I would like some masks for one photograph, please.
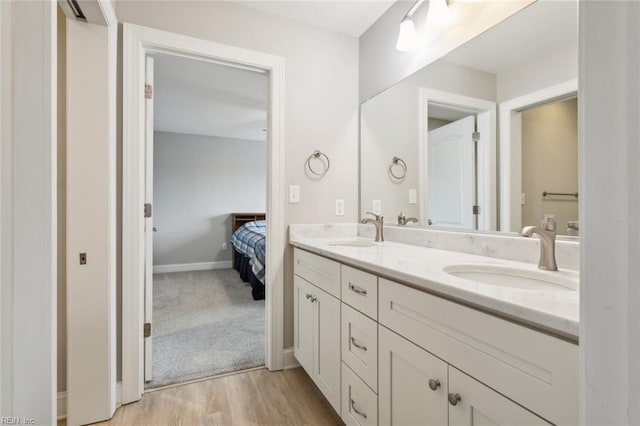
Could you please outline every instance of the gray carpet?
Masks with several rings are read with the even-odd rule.
[[[257,301],[252,300],[251,287],[240,280],[237,271],[230,269],[154,274],[153,317],[153,380],[146,384],[147,389],[257,366],[264,364],[265,342],[265,300]]]

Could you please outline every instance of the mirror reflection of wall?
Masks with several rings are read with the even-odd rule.
[[[577,97],[535,107],[522,112],[522,223],[527,224],[537,224],[540,218],[547,214],[554,214],[557,222],[557,233],[563,235],[577,235],[578,207],[578,199],[575,195],[578,191],[578,154]]]
[[[521,125],[527,133],[534,122],[528,118],[535,110],[530,107],[559,99],[577,91],[577,9],[575,1],[549,2],[538,1],[365,102],[361,106],[361,163],[360,194],[361,214],[376,209],[386,217],[386,223],[402,225],[399,215],[419,218],[418,224],[403,225],[486,231],[518,232],[523,224],[537,224],[545,213],[556,213],[559,234],[565,234],[569,223],[578,220],[577,202],[547,198],[543,202],[541,192],[577,192],[577,154],[569,160],[569,151],[562,161],[555,156],[533,152],[529,142],[522,140]],[[469,120],[466,126],[479,134],[477,143],[467,134],[468,144],[442,133],[448,131],[463,134],[453,127],[463,128],[465,117],[475,117],[475,123]],[[407,164],[407,176],[400,180],[392,179],[387,170],[394,157],[402,158]],[[551,181],[552,174],[543,172],[549,167],[560,168],[558,161],[567,165],[565,172],[573,178],[556,175],[566,181]],[[550,114],[557,121],[568,121],[557,106]],[[446,116],[456,109],[459,115]],[[548,179],[534,182],[541,175]],[[520,203],[524,191],[525,205]],[[524,163],[535,158],[534,164]]]

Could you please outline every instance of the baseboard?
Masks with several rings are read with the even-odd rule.
[[[153,266],[153,273],[165,273],[178,272],[195,271],[206,270],[223,269],[227,269],[232,267],[232,261],[215,261],[213,262],[205,262],[191,263],[179,264],[157,265]]]
[[[67,392],[65,391],[61,391],[57,393],[57,419],[59,420],[66,419],[67,414],[66,409],[67,411]]]
[[[67,391],[61,391],[57,393],[57,419],[60,420],[66,419],[67,415]],[[116,409],[122,406],[122,382],[118,381],[116,384]]]
[[[294,356],[294,350],[293,346],[288,348],[283,349],[283,368],[286,370],[296,368],[300,366],[300,365]]]

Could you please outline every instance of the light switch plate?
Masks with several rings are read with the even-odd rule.
[[[336,199],[335,206],[335,212],[336,216],[344,216],[344,199]]]
[[[291,185],[290,187],[289,185],[289,203],[299,203],[300,201],[300,186],[295,185]]]
[[[409,189],[409,204],[416,204],[417,202],[417,193],[416,189]]]
[[[380,213],[381,215],[381,200],[373,200],[372,205],[372,212],[379,215]]]
[[[521,205],[525,205],[525,193],[523,193],[525,192],[521,193]]]

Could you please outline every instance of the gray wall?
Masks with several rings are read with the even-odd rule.
[[[301,203],[287,204],[285,208],[285,225],[299,223],[352,222],[357,221],[358,189],[358,39],[289,20],[241,6],[230,2],[120,1],[114,3],[119,22],[127,22],[285,57],[285,188],[289,185],[301,185]],[[288,247],[284,267],[285,284],[284,295],[284,347],[293,346],[293,268],[292,249]],[[316,149],[320,149],[331,158],[331,170],[322,180],[315,180],[306,174],[303,166],[306,159]],[[335,217],[335,199],[345,199],[345,216]],[[121,139],[119,145],[119,164],[121,177]],[[118,192],[121,198],[121,179]]]
[[[231,248],[222,251],[222,243],[229,242],[231,235],[231,212],[266,212],[267,142],[160,132],[156,131],[154,135],[154,226],[158,229],[154,236],[154,266],[231,260]]]

